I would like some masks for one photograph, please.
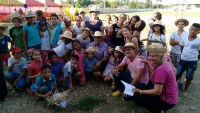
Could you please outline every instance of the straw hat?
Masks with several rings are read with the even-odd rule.
[[[75,40],[72,36],[72,32],[68,31],[66,31],[61,35],[60,36],[68,39]]]
[[[92,7],[89,12],[90,13],[92,12],[99,13],[101,12],[98,10],[96,9],[98,8]]]
[[[30,11],[27,12],[25,17],[35,17],[36,16],[35,13],[30,10]]]
[[[174,24],[177,26],[178,23],[180,22],[184,22],[186,27],[187,26],[189,25],[189,21],[185,19],[181,18],[182,19],[177,19]]]
[[[95,31],[94,35],[92,36],[97,37],[102,37],[102,33],[99,31]]]
[[[20,48],[15,46],[15,47],[12,48],[11,51],[16,53],[21,52],[21,49]]]
[[[92,53],[96,54],[96,50],[94,48],[90,47],[89,47],[86,49],[86,52],[90,53],[88,52],[94,52]]]
[[[11,21],[13,21],[13,19],[19,19],[21,23],[23,20],[23,16],[22,16],[17,13],[12,15],[11,16]]]
[[[128,47],[134,48],[135,50],[135,45],[133,43],[129,42],[128,42],[123,46],[123,50],[124,49]]]
[[[87,28],[82,28],[81,30],[83,31],[81,32],[86,31],[90,33],[90,29],[86,27]]]
[[[164,26],[161,21],[158,20],[154,22],[153,26],[158,25],[159,25],[164,28]]]
[[[147,51],[150,53],[162,53],[160,54],[164,53],[163,54],[167,52],[167,46],[162,44],[163,43],[153,43],[148,46],[147,47]]]
[[[122,53],[123,55],[124,53],[120,46],[116,46],[115,49],[115,51],[118,51]]]
[[[4,30],[3,31],[3,32],[7,30],[8,28],[9,27],[1,24],[0,25],[0,29]]]

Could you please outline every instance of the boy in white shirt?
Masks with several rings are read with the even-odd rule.
[[[183,37],[187,37],[188,36],[188,32],[184,30],[184,27],[188,26],[189,22],[188,20],[184,19],[177,19],[175,22],[175,24],[178,28],[179,29],[175,31],[171,34],[170,39],[170,43],[171,47],[170,56],[172,63],[174,66],[176,68],[179,61],[181,57],[181,45],[179,44],[180,42],[183,38]]]
[[[193,23],[189,30],[189,36],[183,38],[180,43],[182,50],[181,58],[177,66],[176,80],[177,79],[178,81],[181,77],[184,71],[186,71],[186,80],[187,78],[185,85],[184,91],[187,91],[193,79],[194,72],[195,72],[197,67],[197,63],[199,59],[200,45],[200,38],[196,36],[200,31],[200,24],[196,23]]]

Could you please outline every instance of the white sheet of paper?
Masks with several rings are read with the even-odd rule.
[[[123,83],[125,87],[124,93],[128,95],[133,96],[135,94],[131,91],[136,88],[135,87],[135,86],[132,85],[128,83],[121,80],[122,84]]]

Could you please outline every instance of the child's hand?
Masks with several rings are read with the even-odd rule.
[[[119,72],[118,69],[113,69],[112,72],[112,74],[116,75],[120,73]]]
[[[14,59],[13,64],[15,64],[19,63],[19,59]]]

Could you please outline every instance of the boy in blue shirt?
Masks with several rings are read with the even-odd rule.
[[[50,96],[53,92],[53,91],[57,92],[56,80],[55,76],[51,73],[50,66],[47,64],[43,64],[41,68],[41,75],[36,78],[35,87],[35,95],[39,97],[46,98]]]
[[[35,15],[32,11],[28,11],[26,15],[27,22],[28,23],[24,25],[22,30],[23,30],[22,36],[23,38],[23,44],[26,52],[28,55],[28,49],[33,48],[37,49],[41,49],[41,41],[38,28],[38,23],[39,25],[38,21],[36,24],[35,21]]]
[[[26,85],[26,80],[25,75],[27,67],[27,63],[25,58],[21,57],[21,55],[20,55],[22,50],[18,47],[15,47],[11,49],[12,53],[13,56],[8,59],[8,74],[6,78],[7,78],[7,80],[11,85],[14,89],[19,90],[17,89],[21,90],[25,89]]]

